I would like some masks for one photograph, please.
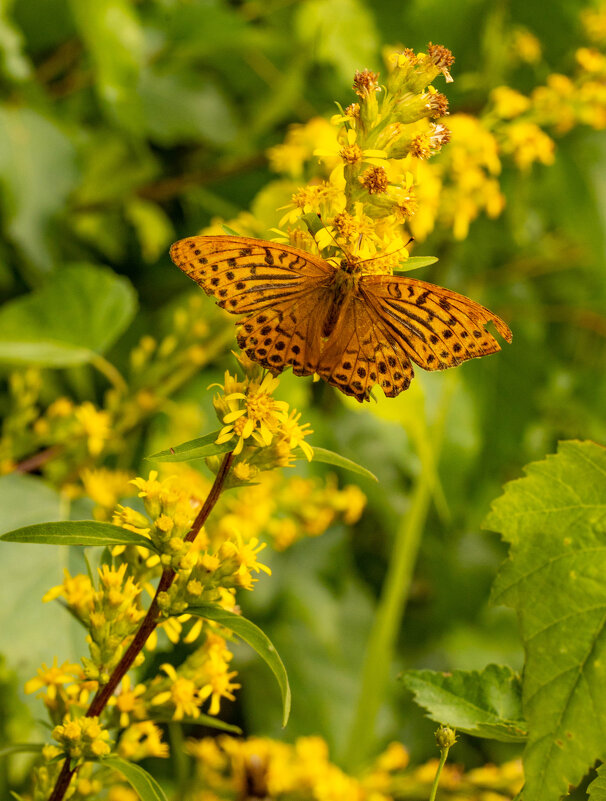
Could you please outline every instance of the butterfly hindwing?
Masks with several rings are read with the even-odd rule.
[[[317,372],[329,383],[360,401],[368,399],[372,388],[378,383],[387,397],[394,397],[407,388],[413,376],[413,369],[409,359],[390,335],[374,310],[359,292],[355,291],[348,296],[343,305],[336,325],[323,349]]]
[[[261,309],[239,323],[238,344],[250,358],[273,372],[277,374],[290,365],[296,375],[309,375],[317,372],[322,342],[322,323],[328,314],[333,296],[329,288],[320,287],[306,292],[301,292],[295,300],[290,298]]]
[[[488,322],[492,322],[500,334],[510,343],[512,336],[510,329],[499,317],[471,299],[450,290],[421,281],[401,276],[368,276],[360,278],[360,291],[374,310],[389,333],[411,360],[427,370],[437,370],[455,366],[468,359],[490,354],[500,350],[499,342],[484,328]]]
[[[218,305],[234,314],[250,313],[285,300],[297,298],[301,292],[307,293],[313,288],[327,283],[333,276],[334,268],[319,258],[289,246],[246,237],[226,236],[194,236],[176,242],[171,248],[171,258],[177,266],[204,289],[206,293],[214,295]]]

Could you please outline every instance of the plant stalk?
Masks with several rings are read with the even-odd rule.
[[[175,571],[168,569],[163,571],[154,597],[144,618],[132,641],[106,684],[97,691],[86,713],[86,717],[99,717],[121,680],[131,667],[135,659],[158,624],[159,618],[158,596],[169,589],[175,578]],[[185,538],[187,542],[194,541],[220,496],[234,457],[233,452],[227,452],[224,457],[213,484],[204,503]],[[49,801],[62,801],[77,767],[71,768],[69,756],[65,760]]]

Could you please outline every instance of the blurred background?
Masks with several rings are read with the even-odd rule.
[[[0,296],[0,408],[4,421],[0,446],[0,525],[6,530],[37,521],[104,514],[120,493],[103,469],[147,474],[145,455],[217,428],[206,387],[233,367],[234,325],[169,262],[168,247],[176,238],[219,228],[222,220],[243,234],[269,238],[293,192],[315,174],[314,152],[338,103],[353,103],[352,80],[355,69],[384,70],[385,48],[443,44],[454,52],[453,83],[437,87],[449,97],[452,142],[423,169],[417,218],[411,222],[416,254],[440,259],[414,276],[463,292],[487,306],[510,324],[515,338],[500,354],[439,374],[421,374],[400,398],[359,406],[323,383],[284,375],[279,395],[303,412],[315,432],[311,442],[342,453],[376,473],[379,484],[313,464],[286,472],[270,525],[259,512],[256,532],[277,546],[266,559],[274,573],[242,601],[244,612],[270,635],[288,668],[295,704],[288,729],[280,730],[279,700],[265,667],[242,648],[235,660],[243,686],[236,703],[224,705],[222,715],[248,732],[286,739],[316,732],[327,739],[336,762],[344,752],[366,640],[387,569],[393,540],[424,485],[428,501],[420,507],[421,544],[374,749],[399,738],[419,761],[433,754],[433,728],[394,679],[402,668],[473,669],[498,661],[520,669],[523,658],[512,614],[487,603],[491,582],[506,553],[497,536],[480,527],[503,482],[520,476],[523,465],[553,452],[559,439],[578,438],[606,442],[606,286],[604,226],[606,183],[606,5],[564,0],[507,0],[250,0],[8,0],[0,9],[0,189],[1,195]],[[82,569],[79,554],[3,544],[0,627],[6,659],[0,673],[5,701],[14,711],[0,726],[2,739],[28,737],[37,702],[13,694],[43,661],[77,661],[83,652],[81,636],[65,611],[40,604],[42,593],[61,580],[61,568]],[[462,739],[455,758],[469,766],[514,756],[516,746]],[[245,520],[269,498],[241,503],[237,513]],[[343,488],[354,480],[368,500],[363,514],[359,492]],[[292,476],[315,479],[311,485],[293,483]],[[283,533],[293,519],[297,536]]]

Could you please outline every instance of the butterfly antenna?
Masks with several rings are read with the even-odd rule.
[[[361,263],[366,263],[378,259],[393,255],[408,247],[409,244],[415,240],[411,236],[407,243],[402,246],[394,251],[388,253],[384,253],[376,255],[368,259],[364,259]]]
[[[324,230],[326,230],[329,236],[337,248],[342,251],[348,261],[351,259],[351,255],[336,239],[326,226],[323,226]],[[308,226],[309,231],[317,245],[319,250],[322,250],[316,238],[314,231]],[[321,216],[317,215],[320,220],[321,220]]]

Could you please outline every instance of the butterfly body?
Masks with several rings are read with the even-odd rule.
[[[297,375],[317,374],[360,402],[368,398],[373,385],[378,384],[389,398],[408,388],[413,376],[412,361],[428,370],[446,369],[468,359],[500,351],[500,345],[484,327],[490,321],[508,342],[512,333],[503,321],[487,309],[459,293],[403,276],[364,274],[364,263],[351,257],[336,264],[292,247],[245,237],[225,236],[197,236],[178,241],[170,248],[172,261],[229,312],[246,316],[239,321],[238,344],[250,358],[276,374],[290,366]]]

